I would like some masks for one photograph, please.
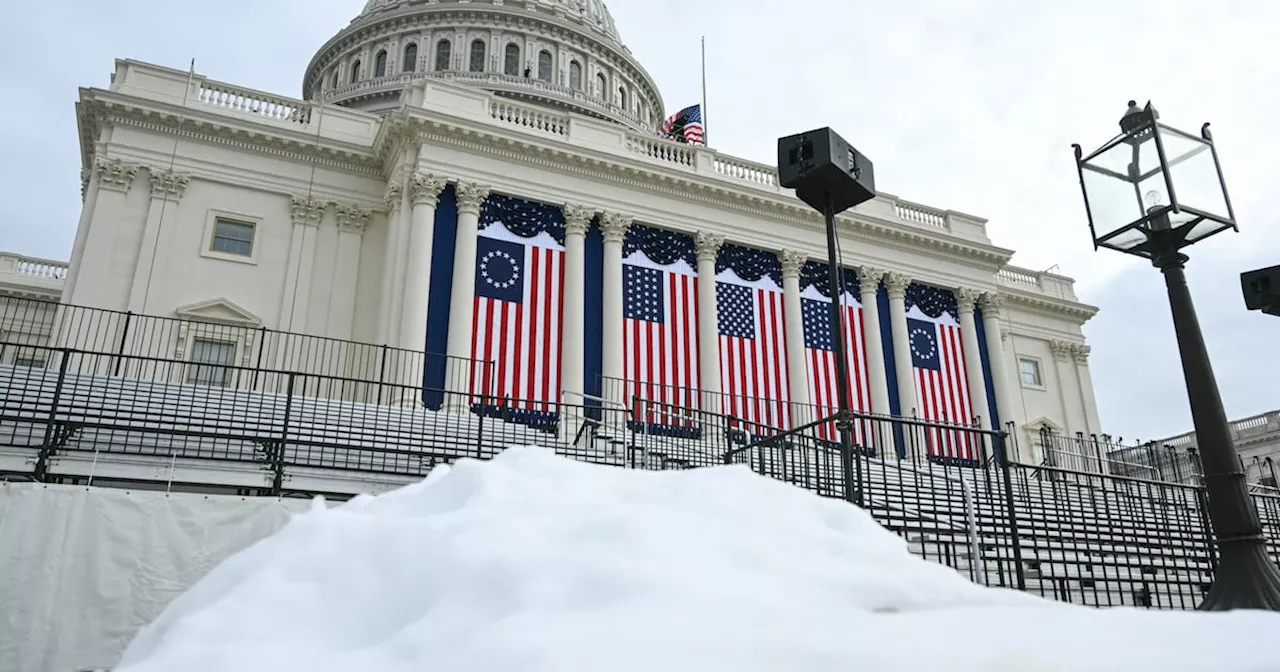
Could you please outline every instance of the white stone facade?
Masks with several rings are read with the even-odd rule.
[[[180,71],[128,60],[118,61],[109,88],[82,88],[78,111],[84,163],[84,206],[62,295],[64,303],[150,315],[179,316],[420,350],[428,347],[424,325],[447,320],[447,354],[469,354],[477,221],[486,197],[496,193],[560,207],[566,222],[562,378],[566,403],[590,387],[580,354],[593,341],[601,351],[600,375],[620,375],[622,240],[632,223],[696,235],[698,277],[714,279],[717,249],[727,243],[778,253],[788,305],[798,305],[796,275],[805,260],[826,260],[821,218],[778,185],[773,167],[655,137],[663,105],[655,86],[627,53],[600,2],[374,2],[359,19],[323,47],[308,69],[305,91],[320,89],[324,104],[254,91]],[[868,359],[870,409],[883,413],[895,388],[900,409],[915,409],[903,298],[912,282],[949,290],[957,299],[974,414],[988,425],[991,411],[981,390],[990,378],[1001,424],[1014,422],[1024,451],[1042,425],[1064,432],[1101,433],[1081,325],[1097,311],[1076,298],[1069,278],[1010,267],[1011,251],[991,244],[981,218],[882,195],[839,218],[846,267],[859,270],[868,348],[899,352],[893,371],[877,356]],[[385,32],[456,23],[452,35],[469,37],[479,24],[500,19],[555,36],[557,78],[567,66],[566,45],[580,45],[589,75],[608,64],[611,84],[624,78],[640,108],[576,105],[577,92],[546,88],[518,99],[508,82],[459,76],[462,65],[441,73],[427,67],[361,90],[393,85],[395,97],[363,95],[348,87],[324,85],[344,68],[386,39],[388,54],[403,53],[404,41]],[[453,257],[452,285],[446,306],[431,313],[432,258]],[[437,250],[433,223],[446,190],[458,236],[453,251]],[[583,240],[589,230],[603,237],[603,275],[583,275]],[[600,290],[603,334],[584,333],[581,299],[585,290]],[[719,361],[704,347],[698,366],[704,395],[719,392]],[[715,291],[700,293],[699,315],[716,315]],[[698,320],[703,343],[716,339],[714,320]],[[799,403],[807,392],[792,380],[791,401]],[[503,42],[496,36],[486,43],[492,56]],[[791,346],[788,360],[803,356]]]

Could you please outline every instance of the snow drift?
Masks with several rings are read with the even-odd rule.
[[[976,586],[949,569],[919,559],[861,509],[752,474],[745,466],[652,473],[577,463],[536,448],[519,448],[488,462],[464,461],[400,490],[327,509],[321,502],[276,533],[224,562],[180,597],[129,645],[117,672],[302,672],[390,672],[430,670],[465,672],[621,672],[871,670],[1280,670],[1274,647],[1257,645],[1280,629],[1280,616],[1262,613],[1204,614],[1091,609],[1058,604],[1016,592]]]

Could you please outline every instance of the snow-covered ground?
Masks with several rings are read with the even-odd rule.
[[[1212,614],[1075,607],[971,583],[948,568],[922,561],[862,510],[753,474],[742,465],[680,472],[633,471],[574,462],[538,448],[518,448],[487,462],[469,461],[436,470],[424,481],[378,497],[363,497],[330,509],[320,503],[273,535],[225,561],[179,598],[129,645],[117,672],[390,672],[432,670],[455,672],[793,672],[843,670],[994,670],[1023,672],[1102,670],[1280,670],[1280,648],[1265,644],[1280,630],[1280,615],[1248,612]]]

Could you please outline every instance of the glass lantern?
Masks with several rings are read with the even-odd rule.
[[[1198,137],[1160,123],[1158,113],[1149,102],[1143,109],[1130,100],[1128,110],[1120,123],[1121,133],[1085,157],[1078,144],[1073,146],[1095,248],[1104,247],[1151,258],[1153,236],[1160,237],[1177,250],[1224,230],[1237,228],[1216,151],[1206,123]]]

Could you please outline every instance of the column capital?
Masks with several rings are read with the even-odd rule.
[[[151,198],[158,200],[165,200],[180,201],[190,180],[190,176],[171,172],[163,172],[152,170],[150,174],[150,180]]]
[[[485,200],[490,195],[490,187],[474,183],[458,182],[456,186],[457,201],[459,214],[479,214]]]
[[[403,190],[398,178],[394,177],[387,185],[383,197],[383,202],[385,207],[385,211],[389,214],[393,214],[399,211],[401,207]]]
[[[982,294],[980,290],[964,287],[955,289],[954,295],[957,302],[957,309],[960,314],[971,314],[974,312],[976,303]]]
[[[890,299],[904,299],[906,291],[912,281],[910,277],[902,273],[894,272],[887,272],[884,277],[884,282]]]
[[[697,259],[700,261],[706,260],[715,261],[719,251],[725,241],[724,236],[700,231],[695,235],[695,247]]]
[[[436,208],[440,194],[446,185],[446,181],[431,174],[416,173],[409,179],[409,194],[413,205],[428,205]]]
[[[300,196],[293,196],[291,200],[291,217],[294,225],[319,226],[326,206],[323,202]]]
[[[592,219],[594,218],[595,212],[589,208],[567,203],[562,206],[562,212],[565,219],[566,227],[566,236],[571,235],[585,235]]]
[[[347,204],[335,203],[335,221],[340,230],[358,234],[362,234],[366,228],[372,215],[371,210]]]
[[[791,250],[784,250],[778,253],[778,257],[780,261],[782,270],[782,276],[785,278],[789,277],[798,278],[801,271],[808,260],[808,255],[802,252]]]
[[[858,275],[859,293],[875,292],[886,272],[884,270],[870,266],[862,266],[858,268]]]
[[[1068,360],[1072,355],[1072,351],[1075,344],[1066,341],[1058,340],[1052,340],[1049,345],[1053,355],[1057,360],[1064,361]]]
[[[605,212],[602,217],[601,228],[605,243],[622,243],[626,235],[634,220],[631,216],[613,212]]]
[[[1072,344],[1070,350],[1072,356],[1077,363],[1082,364],[1087,364],[1091,350],[1091,346],[1083,344]]]
[[[121,191],[127,192],[140,168],[137,164],[127,163],[119,159],[96,158],[94,162],[94,170],[98,173],[100,186]]]
[[[998,293],[988,292],[983,294],[979,299],[979,305],[983,311],[985,317],[999,317],[1004,303],[1004,297]]]

